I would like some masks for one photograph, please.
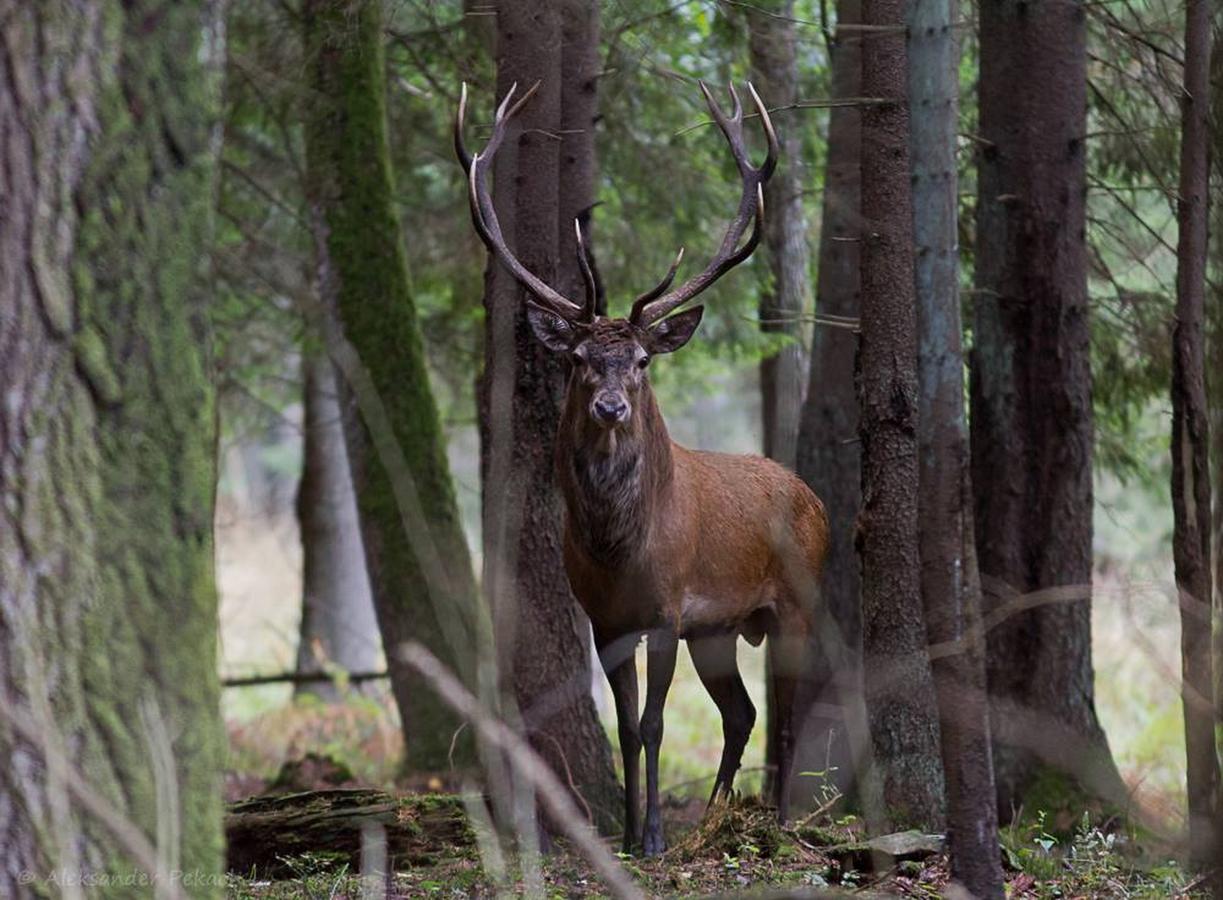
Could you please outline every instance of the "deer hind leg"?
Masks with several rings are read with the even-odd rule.
[[[802,722],[802,711],[799,706],[809,692],[801,690],[805,675],[810,624],[802,612],[781,612],[768,636],[769,689],[772,697],[775,728],[774,737],[776,750],[777,770],[773,778],[773,798],[777,807],[779,820],[784,823],[787,819],[796,733]]]
[[[688,641],[690,654],[700,679],[719,710],[723,722],[724,746],[720,764],[709,802],[710,807],[721,796],[730,796],[735,775],[741,764],[742,755],[755,721],[756,713],[738,670],[736,653],[737,633],[694,638]]]
[[[645,749],[646,769],[646,806],[643,849],[647,857],[660,854],[666,849],[661,821],[658,768],[660,747],[663,733],[663,709],[675,669],[678,641],[678,636],[670,629],[657,629],[650,632],[647,639],[647,688],[645,705],[640,725],[641,739]]]
[[[632,633],[613,639],[605,638],[596,632],[595,637],[599,658],[612,690],[617,718],[618,733],[623,763],[624,785],[624,820],[623,851],[628,853],[639,838],[640,832],[639,803],[639,764],[642,745],[638,720],[638,683],[635,653],[640,634]]]

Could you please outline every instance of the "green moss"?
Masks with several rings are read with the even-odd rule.
[[[371,576],[386,645],[411,638],[426,644],[470,684],[474,683],[477,593],[445,453],[444,435],[430,385],[420,329],[397,220],[391,202],[394,193],[386,135],[383,42],[381,4],[375,0],[314,0],[304,18],[306,55],[313,62],[315,95],[309,107],[306,141],[312,200],[321,208],[326,224],[326,245],[344,336],[359,355],[371,383],[353,385],[364,416],[365,459],[353,461],[364,473],[358,498],[363,530],[378,550]],[[405,728],[409,767],[426,771],[448,767],[451,739],[459,723],[425,683],[398,672],[393,682]],[[412,519],[396,489],[411,481],[429,535],[405,534],[405,519]],[[418,551],[423,544],[431,542],[447,572],[447,585],[431,584]],[[460,760],[470,760],[472,747],[465,731],[458,750]],[[384,423],[369,417],[372,404],[386,414]],[[407,472],[395,471],[400,454]]]
[[[77,364],[99,400],[107,406],[119,401],[121,394],[118,378],[112,369],[107,358],[106,349],[98,332],[92,326],[87,326],[75,335],[75,348]]]

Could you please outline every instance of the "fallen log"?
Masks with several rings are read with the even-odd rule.
[[[247,877],[273,878],[294,875],[293,859],[304,854],[333,859],[337,865],[347,863],[353,871],[359,869],[363,829],[380,827],[385,835],[387,864],[392,870],[415,866],[427,866],[472,852],[475,844],[461,798],[453,795],[415,794],[396,796],[375,790],[355,789],[331,789],[253,798],[230,805],[224,820],[228,846],[227,869]]]

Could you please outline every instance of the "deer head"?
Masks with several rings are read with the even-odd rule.
[[[628,318],[612,318],[595,315],[596,289],[588,253],[578,221],[574,223],[579,259],[585,283],[585,296],[581,305],[563,296],[528,270],[507,247],[486,182],[486,174],[506,132],[507,124],[534,94],[537,83],[515,103],[516,83],[496,110],[492,134],[483,151],[472,155],[465,148],[462,135],[466,104],[466,84],[462,90],[455,125],[455,150],[468,176],[470,209],[475,229],[490,251],[533,296],[527,303],[527,317],[535,335],[549,350],[567,355],[573,365],[569,389],[572,401],[576,391],[594,424],[610,430],[629,424],[642,390],[648,390],[647,369],[653,356],[677,350],[688,342],[702,318],[703,306],[675,312],[748,257],[760,241],[764,212],[763,187],[776,167],[778,141],[766,108],[749,82],[748,89],[762,123],[769,147],[766,159],[760,167],[752,166],[743,138],[743,109],[733,85],[728,86],[734,109],[728,117],[703,82],[699,82],[711,114],[728,141],[740,173],[742,192],[738,208],[714,257],[703,270],[669,291],[685,252],[681,249],[662,281],[635,299]],[[749,222],[753,227],[747,241],[739,246]]]

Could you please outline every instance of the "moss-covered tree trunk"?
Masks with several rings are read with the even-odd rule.
[[[801,412],[796,471],[823,501],[830,522],[830,540],[820,598],[827,615],[818,618],[818,645],[813,656],[815,701],[798,745],[797,771],[832,769],[830,777],[842,791],[851,789],[858,755],[866,744],[861,683],[861,578],[854,538],[861,496],[860,451],[854,373],[857,338],[852,328],[818,323],[813,333],[808,390]],[[816,314],[837,320],[855,320],[859,313],[861,224],[860,205],[861,114],[855,106],[840,106],[830,109],[816,284]],[[834,99],[860,97],[862,38],[846,28],[830,47]],[[861,24],[860,0],[839,0],[836,6],[837,26]]]
[[[974,343],[971,359],[971,446],[977,544],[988,632],[987,670],[1000,815],[1006,818],[1022,805],[1025,791],[1046,765],[1072,774],[1098,794],[1125,792],[1095,710],[1091,641],[1093,413],[1085,229],[1087,99],[1086,13],[1077,0],[1001,0],[981,5],[977,224]]]
[[[491,262],[486,278],[485,366],[480,393],[485,589],[493,611],[503,685],[516,702],[532,745],[558,773],[568,776],[601,829],[615,829],[621,806],[609,746],[590,695],[591,671],[589,627],[570,591],[561,550],[562,508],[555,486],[553,452],[564,385],[564,361],[537,342],[526,325],[525,291],[504,268]],[[527,268],[568,296],[582,297],[572,217],[593,203],[595,102],[599,67],[596,4],[571,0],[500,2],[497,11],[497,99],[502,98],[516,81],[521,91],[539,82],[538,91],[513,122],[495,161],[494,202],[507,242]]]
[[[193,877],[192,896],[219,896],[222,853],[220,774],[224,753],[216,662],[217,617],[212,548],[216,423],[202,279],[208,253],[219,125],[222,40],[220,3],[142,0],[121,4],[86,1],[70,4],[0,2],[0,197],[0,378],[5,398],[0,416],[0,757],[0,896],[56,895],[66,891],[47,879],[55,872],[130,878],[150,869]]]
[[[369,574],[396,701],[403,720],[409,768],[435,771],[446,767],[457,720],[418,676],[402,663],[395,649],[408,640],[420,640],[470,684],[475,680],[477,596],[469,553],[460,525],[439,416],[429,383],[423,345],[395,211],[386,132],[382,10],[380,0],[307,0],[303,11],[304,43],[311,91],[305,103],[309,199],[316,231],[319,277],[329,349],[352,395],[345,409],[345,431]]]

